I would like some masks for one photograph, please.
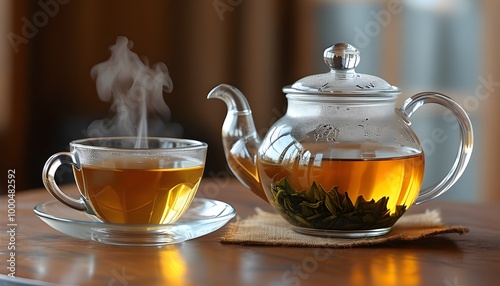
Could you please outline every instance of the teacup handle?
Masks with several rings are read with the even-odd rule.
[[[439,93],[429,92],[424,92],[415,95],[406,100],[400,110],[404,115],[408,118],[418,109],[425,104],[429,103],[433,103],[441,105],[449,109],[455,117],[458,123],[460,134],[460,146],[454,163],[448,174],[439,182],[425,189],[421,190],[416,200],[415,204],[420,204],[436,198],[448,190],[460,177],[464,171],[471,157],[473,146],[473,129],[469,117],[461,106],[453,100],[447,96]]]
[[[90,209],[82,198],[82,197],[76,199],[68,195],[61,190],[57,184],[55,180],[56,171],[60,166],[65,164],[68,165],[77,166],[77,161],[72,153],[66,152],[61,152],[53,155],[47,160],[44,166],[42,173],[42,180],[44,185],[51,195],[58,200],[64,204],[70,207],[78,210],[87,212],[91,213]]]

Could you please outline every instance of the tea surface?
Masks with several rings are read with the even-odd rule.
[[[203,166],[191,162],[183,161],[172,164],[152,159],[137,163],[132,161],[112,159],[100,162],[92,166],[82,166],[81,170],[74,169],[75,179],[81,191],[88,199],[99,217],[104,221],[116,223],[147,224],[162,224],[174,222],[184,213],[189,206],[196,192],[204,170]]]

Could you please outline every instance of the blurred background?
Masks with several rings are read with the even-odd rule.
[[[110,55],[109,47],[114,44],[118,36],[124,36],[133,42],[133,51],[153,63],[162,62],[167,65],[173,82],[173,92],[164,94],[164,98],[171,111],[170,129],[154,134],[193,138],[207,142],[209,147],[205,177],[227,177],[229,172],[223,153],[220,131],[226,112],[226,106],[220,101],[207,101],[206,96],[210,89],[221,83],[233,84],[244,93],[253,109],[257,129],[261,136],[286,111],[286,100],[281,88],[305,76],[329,71],[322,59],[323,50],[335,42],[349,42],[360,50],[362,59],[356,71],[380,76],[403,91],[398,105],[416,92],[433,91],[445,93],[459,102],[470,115],[475,129],[475,149],[469,167],[460,180],[443,198],[466,201],[500,201],[498,165],[500,154],[496,141],[500,139],[500,113],[496,109],[500,104],[500,41],[498,34],[500,27],[500,2],[493,0],[407,0],[369,1],[325,0],[303,1],[269,0],[188,0],[180,1],[148,0],[143,1],[121,0],[0,0],[0,146],[0,166],[5,179],[8,169],[16,169],[16,190],[41,187],[41,170],[46,159],[54,153],[68,150],[68,141],[89,136],[89,125],[95,120],[111,117],[110,104],[99,99],[90,71],[93,66],[107,60]],[[420,109],[412,118],[413,125],[425,148],[427,165],[424,185],[429,185],[446,175],[458,150],[456,125],[439,106]],[[3,193],[6,189],[6,179],[1,183]]]

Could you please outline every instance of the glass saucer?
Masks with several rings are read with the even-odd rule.
[[[220,228],[236,215],[236,211],[230,205],[220,201],[200,198],[195,198],[187,211],[176,223],[170,224],[118,224],[102,222],[96,217],[83,212],[72,209],[64,205],[58,201],[51,201],[38,204],[34,209],[35,214],[43,221],[53,228],[63,233],[77,238],[115,245],[154,246],[178,243],[208,234]]]

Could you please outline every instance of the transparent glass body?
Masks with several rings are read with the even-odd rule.
[[[423,178],[424,170],[424,155],[417,137],[395,106],[395,99],[391,97],[367,98],[362,95],[336,98],[313,95],[297,95],[289,94],[287,113],[272,126],[263,140],[258,152],[257,169],[259,178],[269,202],[292,224],[299,227],[326,229],[334,228],[340,230],[389,228],[395,221],[417,198]],[[351,220],[336,221],[333,216],[340,218],[343,213],[359,213]],[[349,210],[363,204],[365,209]],[[367,208],[379,208],[378,212]],[[325,203],[328,195],[331,202]]]

